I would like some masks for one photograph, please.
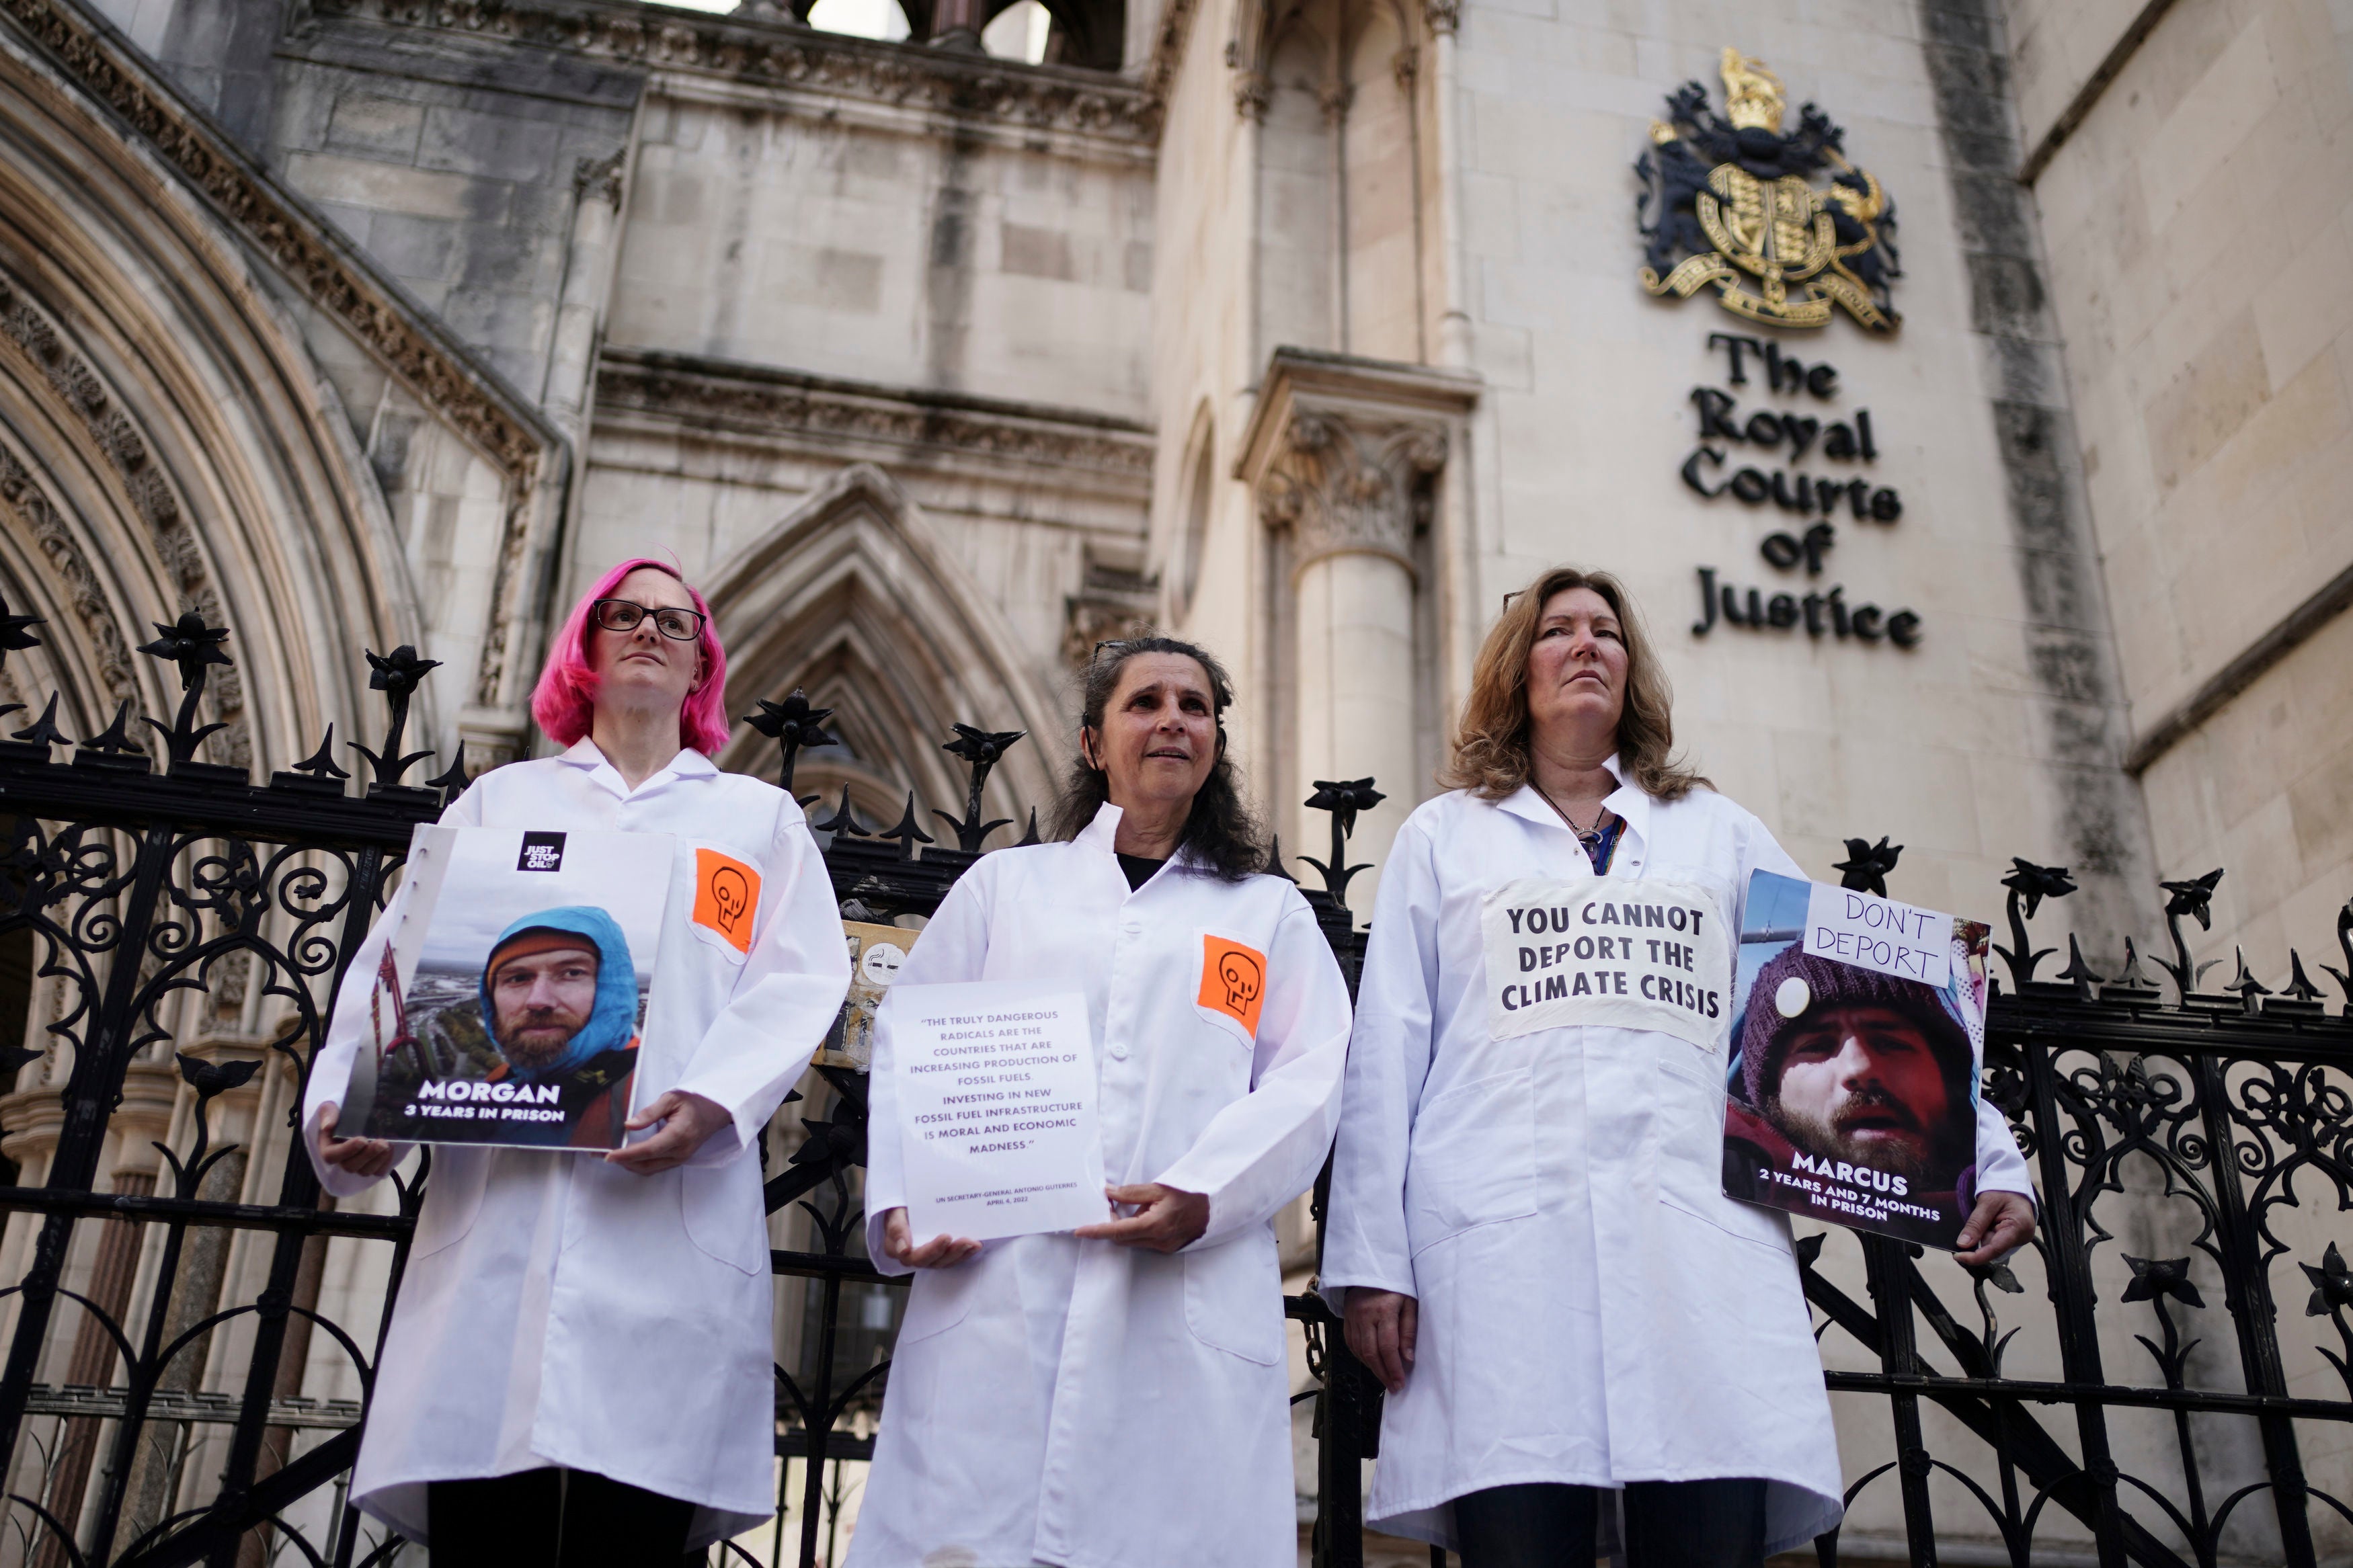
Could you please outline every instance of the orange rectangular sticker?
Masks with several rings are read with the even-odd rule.
[[[715,932],[740,951],[748,954],[761,888],[761,875],[753,867],[716,850],[697,847],[695,897],[692,921]]]
[[[1266,963],[1264,954],[1246,944],[1213,934],[1205,934],[1203,973],[1198,1005],[1227,1015],[1254,1037],[1263,1001]]]

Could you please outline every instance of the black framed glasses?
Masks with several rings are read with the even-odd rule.
[[[659,633],[673,640],[692,641],[699,637],[705,618],[700,612],[678,608],[651,609],[629,601],[612,598],[596,599],[592,606],[596,623],[605,629],[624,633],[635,630],[649,614]]]

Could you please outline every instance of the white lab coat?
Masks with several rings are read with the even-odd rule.
[[[1032,1562],[1082,1567],[1291,1568],[1297,1555],[1283,1310],[1272,1215],[1314,1183],[1332,1139],[1346,1048],[1350,1008],[1342,975],[1306,902],[1288,881],[1261,875],[1229,883],[1176,859],[1131,893],[1112,848],[1119,808],[1107,805],[1075,842],[998,850],[964,875],[917,942],[894,983],[1060,980],[1086,992],[1099,1076],[1098,1116],[1108,1182],[1156,1183],[1209,1196],[1208,1230],[1176,1256],[1056,1234],[994,1241],[961,1266],[918,1272],[893,1354],[876,1451],[847,1568],[1027,1568]],[[867,1194],[870,1249],[886,1271],[880,1216],[905,1202],[888,1002],[876,1026]],[[1267,957],[1264,994],[1254,1038],[1226,1013],[1198,1005],[1206,936],[1234,939]]]
[[[672,1089],[707,1096],[733,1117],[684,1167],[642,1177],[586,1153],[438,1146],[386,1339],[352,1486],[354,1504],[413,1539],[426,1539],[427,1481],[499,1476],[551,1465],[586,1469],[698,1505],[691,1539],[706,1545],[774,1512],[772,1286],[756,1140],[822,1038],[848,988],[848,961],[828,876],[798,806],[774,785],[721,771],[691,749],[633,791],[586,738],[558,757],[513,763],[483,774],[441,816],[445,826],[661,832],[677,837],[669,909],[636,1070],[638,1105]],[[371,975],[401,911],[397,899],[356,953],[305,1096],[304,1128],[323,1186],[345,1197],[371,1184],[317,1161],[319,1107],[343,1099],[364,1032]],[[692,921],[697,845],[753,866],[762,879],[749,953]]]
[[[1402,1392],[1388,1398],[1367,1517],[1378,1529],[1451,1546],[1453,1498],[1520,1482],[1617,1488],[1631,1480],[1767,1479],[1767,1554],[1802,1544],[1841,1518],[1841,1477],[1831,1415],[1786,1216],[1723,1196],[1720,1178],[1727,1042],[1709,1053],[1669,1034],[1585,1025],[1493,1039],[1486,1006],[1481,917],[1484,891],[1521,878],[1585,879],[1592,873],[1577,839],[1538,794],[1527,787],[1496,804],[1459,792],[1427,801],[1401,826],[1385,866],[1363,972],[1321,1281],[1335,1299],[1354,1286],[1399,1291],[1419,1299],[1417,1359]],[[1669,804],[1631,786],[1613,756],[1620,785],[1606,804],[1627,822],[1609,874],[1704,887],[1736,934],[1751,871],[1804,875],[1752,815],[1705,788]],[[1997,1110],[1979,1106],[1979,1188],[2031,1192],[2024,1163]]]

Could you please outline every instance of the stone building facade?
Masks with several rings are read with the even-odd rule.
[[[1388,837],[1433,782],[1475,650],[1505,595],[1558,560],[1609,567],[1632,584],[1675,684],[1680,742],[1820,876],[1857,834],[1905,845],[1894,890],[1915,904],[1991,915],[2012,856],[2073,868],[2084,889],[2043,918],[2106,969],[2158,931],[2156,881],[2228,866],[2201,958],[2240,950],[2274,983],[2292,945],[2327,953],[2353,869],[2353,11],[2306,0],[1046,0],[1040,61],[982,52],[999,0],[902,0],[902,42],[828,31],[831,1],[749,0],[727,15],[604,0],[0,0],[0,596],[49,628],[0,676],[0,701],[55,691],[69,735],[174,700],[133,644],[187,607],[232,627],[237,665],[215,686],[213,759],[266,769],[364,722],[359,649],[410,643],[443,665],[419,700],[429,742],[481,768],[528,752],[527,697],[551,619],[614,558],[667,552],[711,596],[731,654],[730,710],[805,687],[843,742],[804,759],[799,780],[876,823],[961,792],[940,741],[957,720],[1032,735],[991,777],[987,816],[1023,821],[1068,759],[1071,674],[1098,640],[1150,622],[1219,649],[1242,685],[1232,737],[1287,851],[1321,853],[1314,781],[1372,775],[1389,798],[1359,826],[1352,906],[1368,914]],[[1646,223],[1688,239],[1663,179],[1683,110],[1790,132],[1818,106],[1880,247],[1849,254],[1861,302],[1752,275],[1766,317],[1643,285]],[[153,1182],[153,1138],[185,1129],[185,1094],[159,1066],[125,1107],[115,1182]],[[5,1155],[38,1181],[63,1063],[27,1066],[0,1107]],[[248,1052],[272,1025],[261,996],[213,1007],[188,1049]],[[270,1161],[291,1085],[272,1073],[227,1100]],[[385,1283],[361,1247],[321,1261],[321,1302],[360,1307]],[[1857,1500],[1849,1560],[1902,1540],[1886,1487]],[[1851,1477],[1884,1456],[1874,1410],[1841,1402]],[[1952,1493],[1953,1561],[1993,1550]],[[234,1240],[208,1266],[233,1293],[255,1259]],[[349,1397],[322,1346],[316,1396]],[[2306,1458],[2344,1493],[2347,1453]],[[159,1518],[173,1480],[132,1488]],[[722,763],[763,765],[748,733]]]

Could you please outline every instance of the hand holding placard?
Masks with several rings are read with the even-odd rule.
[[[978,1240],[1071,1229],[1109,1217],[1095,1110],[1096,1068],[1084,994],[1036,984],[974,983],[892,987],[884,999],[900,1110],[909,1225],[918,1243],[941,1234]]]

